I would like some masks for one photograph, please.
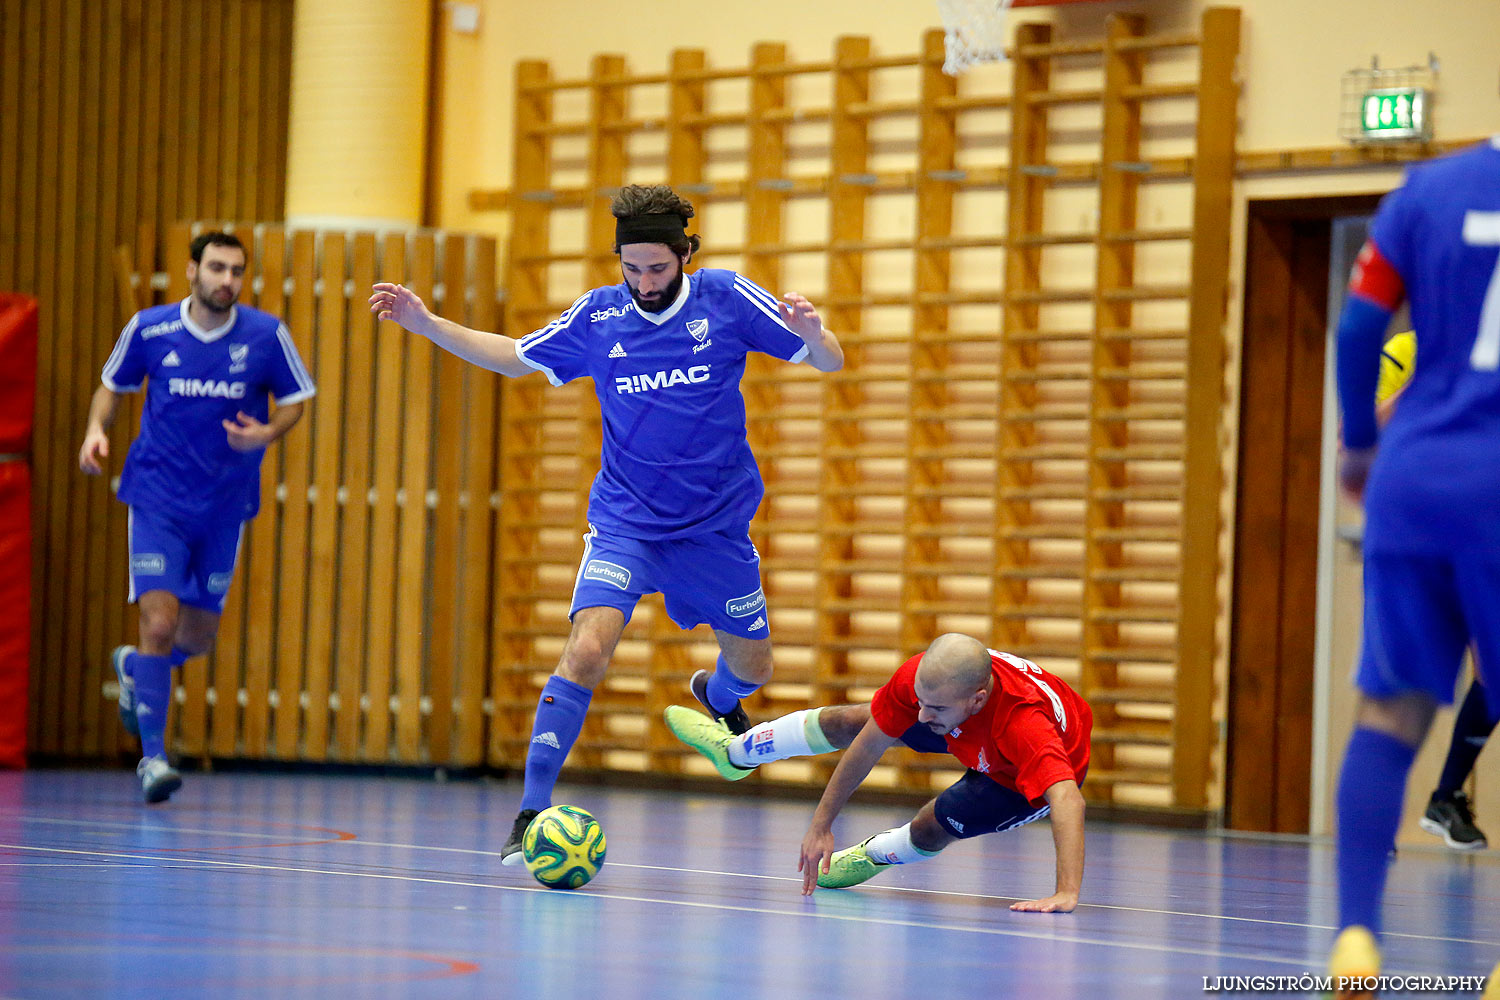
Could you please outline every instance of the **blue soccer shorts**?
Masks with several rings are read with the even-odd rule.
[[[636,604],[643,595],[659,591],[664,596],[666,612],[681,629],[690,629],[701,623],[743,638],[762,639],[770,637],[766,603],[761,586],[759,556],[746,532],[724,531],[678,539],[646,540],[604,535],[592,527],[584,537],[584,551],[574,589],[569,618],[588,607],[610,607],[620,609],[628,622]]]
[[[1003,786],[989,777],[969,768],[962,777],[938,796],[935,803],[935,816],[944,829],[956,838],[967,839],[985,834],[1012,830],[1048,816],[1051,805],[1034,806],[1019,792]],[[902,735],[901,741],[914,750],[924,753],[949,753],[945,739],[922,724],[916,723]]]
[[[136,602],[142,594],[155,589],[172,592],[182,604],[220,613],[232,580],[243,535],[244,520],[188,519],[151,511],[132,505],[129,509],[128,540],[130,559],[130,602]]]
[[[1500,663],[1500,563],[1486,553],[1468,551],[1449,556],[1378,552],[1365,553],[1363,631],[1356,683],[1360,690],[1372,698],[1385,698],[1413,691],[1429,694],[1438,704],[1451,705],[1466,646],[1473,645],[1482,677],[1485,664]]]

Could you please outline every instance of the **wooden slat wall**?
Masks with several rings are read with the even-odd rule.
[[[75,458],[90,398],[104,360],[128,314],[115,290],[115,247],[130,244],[132,261],[155,256],[159,234],[184,217],[278,219],[282,213],[292,17],[289,0],[228,0],[213,7],[213,29],[205,30],[205,7],[193,0],[8,0],[0,9],[0,287],[40,298],[37,414],[33,450],[34,544],[31,746],[43,754],[86,757],[112,754],[122,745],[114,714],[100,696],[109,648],[135,631],[134,615],[125,611],[124,508],[107,500],[107,485],[78,473]],[[134,405],[123,408],[112,443],[117,469],[137,413]]]
[[[1219,484],[1216,450],[1222,371],[1238,11],[1206,10],[1201,31],[1153,37],[1141,17],[1115,16],[1102,40],[1054,39],[1045,25],[1021,25],[1009,75],[942,76],[942,33],[928,35],[918,56],[877,57],[863,38],[840,39],[830,62],[795,63],[781,46],[756,44],[745,67],[710,70],[699,51],[675,52],[667,75],[629,75],[622,63],[597,61],[588,80],[554,80],[545,63],[523,63],[518,76],[508,332],[518,336],[551,320],[585,285],[618,280],[599,225],[611,186],[669,180],[698,204],[705,266],[732,266],[776,292],[807,291],[846,345],[847,367],[829,378],[755,359],[744,378],[751,439],[767,482],[767,500],[751,532],[761,550],[779,674],[750,705],[753,716],[869,694],[872,687],[940,630],[960,629],[1037,660],[1079,686],[1100,713],[1087,795],[1098,801],[1202,811],[1212,799],[1211,749]],[[502,502],[497,557],[492,764],[522,760],[535,696],[567,633],[566,604],[598,442],[591,387],[557,390],[530,380],[507,386],[501,420]],[[715,655],[707,629],[683,636],[647,601],[628,632],[572,764],[699,774],[703,763],[663,737],[660,705],[684,699],[687,673]],[[885,780],[913,789],[946,781],[941,760],[906,754],[882,770]],[[768,767],[751,781],[817,782],[827,762]],[[808,235],[809,207],[826,211],[823,233]],[[822,293],[806,278],[808,258],[822,262]],[[907,232],[874,231],[906,212]],[[579,139],[592,169],[578,185]]]

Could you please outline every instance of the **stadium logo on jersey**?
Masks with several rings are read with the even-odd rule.
[[[163,359],[161,363],[163,367],[176,367],[181,365],[181,361],[179,356],[175,350],[171,350]]]
[[[211,574],[208,578],[207,583],[207,588],[209,592],[217,594],[226,593],[230,586],[232,578],[232,573],[225,572]]]
[[[209,397],[231,399],[242,399],[246,396],[247,386],[245,382],[230,382],[208,379],[170,378],[169,383],[169,391],[171,395],[191,397]]]
[[[691,366],[685,371],[681,369],[666,370],[638,375],[617,377],[615,380],[617,393],[639,393],[676,385],[705,382],[709,380],[711,365]]]
[[[704,341],[708,333],[709,327],[709,321],[706,319],[689,320],[686,324],[687,332],[691,334],[700,343]]]
[[[237,373],[245,370],[248,356],[248,344],[230,344],[229,349],[229,355],[231,363],[229,373]]]
[[[172,332],[183,327],[180,317],[144,328],[140,334],[142,340],[146,340]]]
[[[597,322],[616,317],[623,317],[629,315],[628,309],[621,307],[612,307],[606,309],[596,310],[590,314],[590,323]]]
[[[627,590],[631,579],[631,571],[614,563],[596,559],[588,562],[585,567],[583,575],[584,579],[608,583],[616,586],[622,590]]]
[[[610,358],[623,358],[628,356],[621,343],[616,342],[607,355]]]
[[[166,560],[163,554],[138,554],[131,557],[131,568],[134,573],[144,575],[163,575],[166,570]]]
[[[726,601],[726,613],[731,617],[746,617],[764,609],[766,602],[762,588],[758,588],[754,593]]]

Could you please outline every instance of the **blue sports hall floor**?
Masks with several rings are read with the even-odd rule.
[[[521,868],[502,868],[496,853],[511,825],[520,789],[516,783],[293,774],[189,773],[172,803],[146,808],[129,771],[40,771],[0,774],[0,997],[423,998],[855,998],[1204,997],[1206,977],[1320,973],[1336,919],[1331,846],[1299,838],[1260,839],[1090,823],[1083,904],[1071,915],[1013,914],[1009,902],[1050,894],[1055,871],[1047,823],[961,843],[930,862],[892,870],[862,887],[801,897],[795,859],[811,802],[564,784],[557,799],[591,809],[608,832],[608,861],[596,881],[575,893],[543,889]],[[1500,959],[1500,867],[1490,851],[1464,857],[1438,846],[1403,849],[1392,870],[1387,915],[1387,972],[1482,976]],[[855,804],[836,826],[840,846],[906,819],[909,808]]]

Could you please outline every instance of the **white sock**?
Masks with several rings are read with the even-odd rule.
[[[822,754],[837,749],[826,739],[818,719],[820,708],[796,712],[768,722],[758,724],[731,742],[729,749],[730,761],[737,766],[747,768],[792,757]]]
[[[924,850],[915,846],[911,836],[911,825],[909,823],[898,829],[889,830],[876,835],[866,842],[865,849],[870,858],[879,864],[904,864],[924,860],[938,853]]]

